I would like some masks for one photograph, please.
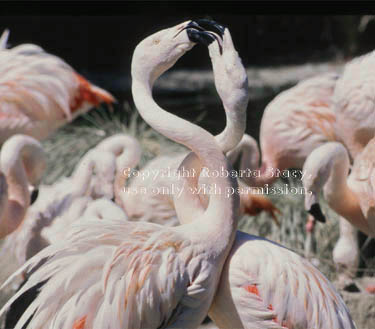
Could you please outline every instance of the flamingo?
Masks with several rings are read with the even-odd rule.
[[[187,154],[185,152],[171,155],[161,155],[152,160],[143,167],[132,180],[130,184],[125,187],[125,183],[127,178],[131,173],[128,166],[119,162],[118,178],[116,180],[115,186],[116,202],[121,205],[127,214],[130,220],[147,221],[169,226],[175,226],[179,223],[177,218],[173,200],[173,194],[180,193],[178,186],[179,177],[176,173],[179,165]],[[278,224],[276,215],[279,211],[266,197],[252,193],[251,188],[239,179],[237,183],[241,186],[240,203],[240,215],[247,214],[253,216],[265,210],[270,213],[274,221]],[[207,205],[209,190],[207,177],[201,177],[199,187],[197,192],[201,194],[202,199]]]
[[[232,245],[237,225],[239,201],[238,195],[211,194],[207,209],[198,215],[193,223],[175,227],[167,227],[145,222],[128,222],[121,219],[87,220],[76,224],[65,240],[46,248],[26,263],[18,272],[34,266],[42,259],[49,258],[44,264],[32,273],[27,283],[9,300],[0,313],[4,312],[17,297],[39,282],[46,281],[38,296],[22,316],[16,327],[21,328],[30,317],[29,327],[90,328],[158,328],[163,327],[196,328],[206,316],[216,290],[222,267]],[[134,52],[131,66],[132,78],[132,91],[136,107],[145,121],[156,130],[171,139],[186,146],[196,153],[203,165],[212,171],[229,169],[227,161],[212,135],[203,129],[163,110],[152,99],[152,87],[156,79],[175,64],[178,59],[198,42],[209,43],[215,40],[215,33],[204,31],[195,21],[187,21],[149,36],[138,44]],[[237,181],[231,177],[211,177],[211,183],[224,190],[237,187]],[[237,77],[238,86],[247,89],[247,75]]]
[[[375,111],[373,94],[371,89],[373,84],[372,70],[375,66],[375,55],[372,51],[371,53],[360,56],[347,63],[341,76],[337,81],[332,98],[332,106],[336,120],[335,125],[335,132],[339,141],[342,141],[348,150],[351,161],[355,159],[364,149],[369,142],[375,135]],[[348,226],[345,220],[345,216],[340,216],[339,220],[340,230],[340,238],[334,249],[334,260],[339,268],[346,268],[349,277],[353,277],[359,262],[358,256],[359,250],[357,240],[357,230]]]
[[[354,59],[345,65],[342,75],[338,81],[334,91],[333,102],[337,125],[337,132],[347,148],[352,159],[361,153],[370,140],[375,136],[375,106],[372,88],[374,83],[373,74],[375,67],[375,52],[373,52],[363,55]]]
[[[52,185],[43,185],[39,187],[39,195],[36,201],[28,209],[21,227],[13,233],[8,235],[3,244],[2,253],[7,252],[13,252],[19,265],[23,265],[26,261],[52,242],[61,238],[61,234],[57,234],[58,230],[62,225],[67,226],[82,215],[92,200],[104,197],[108,199],[113,198],[113,184],[115,172],[116,159],[114,155],[103,151],[93,149],[86,153],[80,161],[70,177],[64,177]],[[43,158],[39,155],[41,151],[39,153],[35,152],[36,159],[44,169]],[[22,136],[22,139],[32,140],[34,144],[39,143],[30,136]],[[7,145],[8,141],[4,144],[3,149]],[[15,154],[10,151],[6,154]]]
[[[116,200],[126,212],[131,220],[150,221],[169,226],[174,226],[178,224],[173,202],[173,194],[178,193],[177,187],[179,178],[175,174],[179,165],[187,154],[187,152],[177,154],[160,156],[152,160],[142,169],[124,191],[125,177],[120,178],[116,185],[117,193]],[[226,153],[234,149],[239,142],[245,130],[247,105],[248,101],[248,92],[238,88],[233,74],[244,75],[245,70],[241,64],[237,71],[228,70],[224,62],[238,57],[237,51],[228,51],[223,58],[215,56],[210,53],[213,69],[215,85],[226,114],[226,126],[223,132],[215,137],[222,151]],[[240,194],[240,214],[255,215],[264,210],[270,213],[273,219],[277,223],[276,213],[280,211],[265,197],[251,193],[251,189],[247,187],[243,182],[239,181],[243,193]],[[206,204],[208,203],[208,196],[204,194],[203,186],[207,186],[207,179],[201,178],[200,193]],[[216,24],[215,29],[219,36],[225,30],[221,25]],[[122,173],[125,168],[130,168],[126,165],[120,165]],[[210,24],[201,20],[199,24]],[[237,155],[241,150],[235,150]],[[233,163],[237,157],[232,157]],[[127,177],[131,173],[124,173]]]
[[[375,135],[375,115],[374,98],[372,90],[373,82],[373,71],[375,67],[375,54],[374,51],[353,59],[345,65],[342,75],[338,81],[334,93],[333,100],[337,126],[337,133],[348,149],[351,159],[355,159]],[[358,264],[358,260],[353,263],[353,259],[359,252],[358,246],[355,244],[357,240],[357,230],[350,228],[343,218],[340,218],[340,231],[345,232],[345,236],[340,236],[340,244],[336,245],[334,255],[344,267],[355,269],[354,264]],[[342,263],[349,254],[351,255],[346,262]],[[351,253],[347,252],[351,249]]]
[[[1,254],[12,253],[20,267],[24,262],[55,241],[62,241],[65,237],[66,229],[79,218],[90,215],[95,215],[100,219],[99,215],[120,214],[114,203],[108,200],[113,199],[113,185],[116,167],[116,155],[97,149],[92,149],[83,156],[70,177],[65,177],[52,185],[41,185],[37,201],[28,209],[21,227],[7,237],[2,246]],[[39,287],[38,285],[21,297],[8,311],[5,318],[6,327],[13,328],[22,313],[37,295]],[[27,273],[23,271],[22,275],[24,280],[21,286],[29,279]],[[9,154],[13,154],[9,148],[5,149],[8,140],[2,148]],[[21,137],[32,140],[33,138],[26,136]],[[103,210],[98,209],[103,206]]]
[[[312,152],[306,161],[303,170],[307,173],[303,181],[304,187],[310,193],[305,195],[305,208],[311,212],[323,216],[319,209],[318,198],[319,191],[323,190],[324,196],[330,207],[342,217],[341,232],[339,241],[334,250],[334,259],[339,268],[349,270],[341,274],[339,278],[344,284],[353,276],[359,261],[358,258],[359,252],[355,235],[356,230],[343,220],[344,218],[351,223],[354,227],[371,236],[375,236],[375,226],[374,207],[375,203],[374,184],[374,163],[375,139],[372,139],[363,150],[354,160],[351,173],[348,178],[350,166],[350,160],[348,152],[341,143],[333,142],[321,146]]]
[[[241,178],[250,186],[259,187],[272,183],[279,177],[281,172],[289,168],[301,169],[306,158],[315,148],[326,142],[340,140],[336,133],[335,116],[332,99],[338,77],[337,73],[325,73],[300,82],[295,86],[277,95],[265,108],[261,122],[259,138],[262,156],[260,167],[260,152],[258,144],[254,138],[245,134],[237,150],[243,150],[240,167],[245,173]],[[305,256],[310,257],[311,248],[315,226],[315,218],[308,214],[306,229]],[[228,155],[230,159],[238,156],[238,151],[233,151]],[[250,175],[246,170],[251,169]]]
[[[356,327],[343,300],[330,282],[313,266],[305,259],[290,250],[279,245],[269,240],[237,231],[233,246],[226,260],[215,297],[213,301],[208,314],[218,327],[224,329],[238,328],[265,329],[295,329],[299,328],[312,329],[334,328],[339,329],[352,329]],[[175,205],[177,213],[182,214],[178,218],[184,225],[195,220],[194,215],[182,210],[194,207],[196,212],[204,211],[205,206],[197,195],[189,192],[189,188],[185,188],[180,196],[175,196]],[[180,164],[179,172],[194,169],[198,174],[202,168],[202,163],[196,155],[192,153]],[[231,41],[229,30],[225,29],[223,40],[223,55],[234,47]],[[196,177],[182,176],[184,187],[191,187],[197,184]],[[216,43],[208,46],[217,50],[214,54],[221,56]]]
[[[260,171],[259,175],[249,175],[242,178],[251,186],[261,186],[272,183],[278,177],[276,169],[280,171],[290,168],[302,168],[306,158],[315,148],[329,141],[339,141],[335,128],[335,113],[333,108],[332,99],[338,75],[334,73],[325,73],[300,82],[295,86],[277,95],[267,106],[264,111],[260,127],[260,146],[262,154],[261,166],[259,168],[260,153],[257,143],[251,136],[245,137],[243,143],[247,150],[248,157],[243,157],[243,169],[247,168]]]
[[[29,135],[39,140],[45,139],[58,128],[103,102],[109,104],[115,101],[113,96],[104,90],[92,84],[76,72],[63,60],[46,52],[37,45],[29,44],[20,45],[11,49],[6,49],[6,44],[9,33],[6,29],[0,40],[0,144],[11,136],[18,133]]]
[[[260,167],[260,152],[258,144],[254,138],[245,134],[239,146],[243,151],[240,167],[245,173],[242,178],[249,186],[260,187],[274,182],[283,170],[290,168],[302,169],[305,159],[315,148],[329,141],[340,141],[336,129],[335,113],[332,99],[338,77],[337,73],[325,73],[300,82],[295,86],[277,95],[265,108],[261,122],[259,139],[262,156]],[[312,236],[315,226],[314,216],[308,215],[306,227],[306,233],[305,256],[309,258],[312,240]],[[229,154],[229,158],[238,156],[238,152],[234,151]],[[247,169],[251,169],[251,174],[246,173]]]
[[[15,135],[5,142],[2,148],[0,158],[0,167],[2,172],[0,174],[0,239],[14,232],[20,226],[24,219],[27,210],[30,205],[30,198],[31,198],[29,185],[38,185],[42,176],[46,163],[46,158],[40,143],[28,136]]]

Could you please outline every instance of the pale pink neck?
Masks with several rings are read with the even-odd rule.
[[[25,216],[28,207],[30,203],[30,193],[29,193],[27,177],[24,169],[22,163],[19,161],[6,176],[7,178],[8,191],[6,191],[2,197],[4,199],[3,208],[0,217],[0,238],[2,238],[14,231],[22,222]]]
[[[339,185],[341,186],[336,186],[334,189],[336,192],[334,196],[326,199],[333,210],[346,219],[359,229],[366,234],[371,234],[370,228],[366,219],[361,209],[358,197],[356,195],[348,186],[345,178],[343,183]]]
[[[124,205],[125,205],[124,199],[126,198],[126,193],[124,193],[124,187],[132,169],[139,163],[141,156],[141,148],[138,142],[134,137],[121,134],[122,135],[116,135],[109,138],[100,143],[97,147],[98,149],[110,152],[117,157],[116,164],[116,172],[114,185],[114,189],[115,199],[116,203],[121,205],[124,210],[126,210]]]
[[[162,134],[178,143],[182,144],[189,148],[197,155],[203,166],[207,167],[210,172],[220,172],[228,169],[225,157],[218,147],[216,142],[213,136],[202,128],[165,111],[156,104],[152,97],[152,86],[146,76],[144,81],[139,81],[133,77],[132,91],[135,103],[143,119],[151,125],[156,130]],[[197,232],[195,237],[202,238],[204,235],[208,243],[215,243],[220,238],[224,249],[226,249],[233,239],[237,224],[237,214],[239,202],[238,196],[227,197],[225,193],[219,193],[211,196],[210,201],[204,216],[204,222],[198,223],[194,222],[189,225],[201,225],[201,232]],[[236,181],[232,179],[223,177],[211,178],[211,183],[214,184],[224,192],[228,187],[233,187],[237,185]],[[191,209],[187,211],[195,211]]]
[[[8,140],[3,145],[0,156],[1,168],[6,179],[6,185],[9,187],[3,191],[2,200],[2,211],[0,215],[0,236],[3,237],[16,229],[22,222],[25,216],[27,209],[30,204],[30,198],[29,185],[31,180],[34,183],[39,182],[44,170],[46,163],[45,155],[39,142],[29,136],[21,135],[14,135]]]
[[[78,165],[74,172],[71,176],[73,186],[72,191],[72,195],[76,197],[78,196],[82,196],[86,194],[89,188],[92,176],[93,171],[95,166],[95,154],[94,150],[90,150],[82,159],[78,164]]]

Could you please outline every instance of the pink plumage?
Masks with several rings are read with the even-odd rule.
[[[33,44],[23,44],[10,49],[5,47],[9,31],[5,30],[0,40],[0,144],[15,133],[27,134],[40,140],[46,138],[55,130],[103,102],[109,104],[114,101],[114,97],[106,91],[90,83],[64,61],[58,57],[48,53],[38,46]]]

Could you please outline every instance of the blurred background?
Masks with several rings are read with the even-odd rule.
[[[88,79],[113,93],[121,106],[125,102],[131,102],[130,85],[130,66],[132,53],[138,42],[151,33],[160,29],[195,17],[210,17],[229,26],[236,46],[248,70],[252,98],[249,105],[248,132],[257,137],[262,112],[267,103],[279,92],[294,85],[297,81],[323,71],[331,70],[340,71],[343,63],[354,56],[368,52],[375,48],[375,21],[372,16],[360,15],[250,15],[242,14],[238,7],[235,14],[226,14],[225,7],[213,6],[211,11],[208,6],[198,5],[194,7],[178,6],[172,7],[166,2],[151,6],[144,1],[136,5],[120,7],[119,13],[130,11],[131,14],[116,16],[116,6],[111,9],[111,16],[99,16],[101,11],[96,8],[94,16],[80,16],[32,15],[15,16],[16,8],[7,15],[0,18],[0,31],[8,27],[11,32],[9,43],[10,47],[23,43],[35,43],[49,52],[62,58]],[[160,103],[172,111],[179,111],[179,115],[191,119],[203,113],[206,115],[202,124],[216,134],[224,127],[224,114],[214,88],[207,49],[198,46],[178,62],[170,73],[156,85],[155,96]],[[30,13],[38,12],[38,8],[32,7]],[[29,8],[22,8],[24,13]]]

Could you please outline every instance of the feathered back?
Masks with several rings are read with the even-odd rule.
[[[6,49],[6,44],[9,31],[5,30],[0,40],[0,142],[15,133],[25,133],[40,139],[47,137],[50,133],[62,125],[72,120],[78,115],[83,113],[102,102],[110,103],[115,100],[109,93],[91,84],[85,79],[74,71],[67,63],[58,57],[45,52],[41,47],[33,44],[23,44],[10,49]]]

